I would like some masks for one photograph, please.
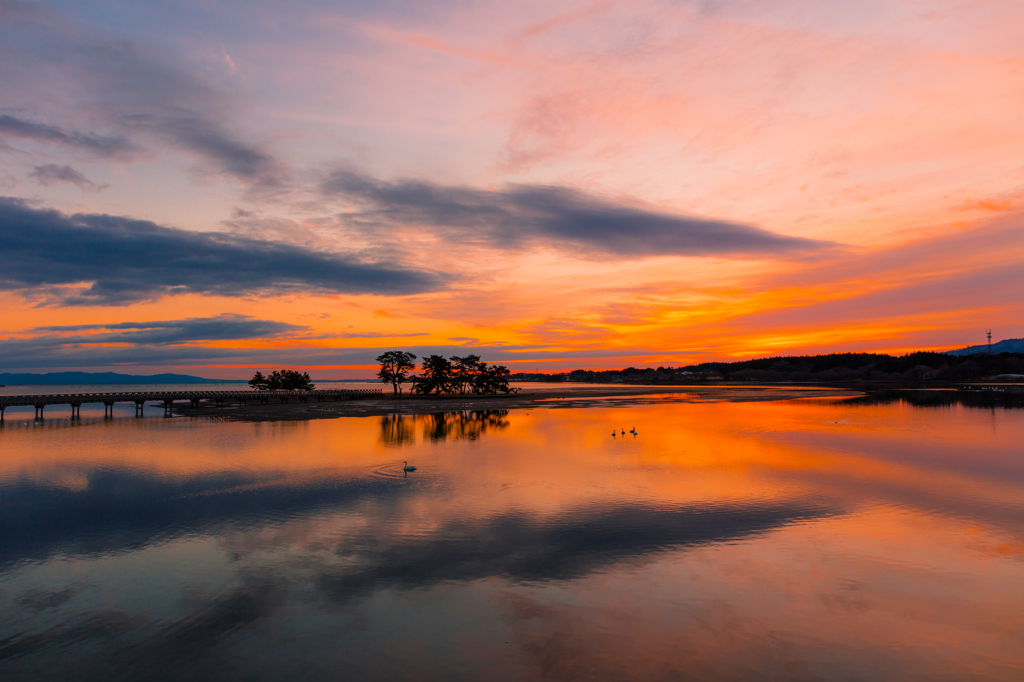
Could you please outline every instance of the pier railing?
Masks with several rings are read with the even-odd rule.
[[[204,400],[220,407],[229,402],[238,404],[280,402],[335,401],[374,397],[382,394],[382,389],[332,389],[328,390],[288,391],[255,391],[251,390],[225,391],[142,391],[0,396],[0,421],[6,408],[20,406],[35,406],[37,418],[42,418],[44,407],[52,405],[71,405],[73,418],[79,417],[81,404],[104,403],[106,414],[113,414],[113,404],[128,402],[136,404],[136,415],[142,415],[145,403],[156,402],[162,403],[166,414],[170,414],[174,403],[188,401],[192,407],[198,407]]]

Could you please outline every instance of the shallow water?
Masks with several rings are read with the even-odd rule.
[[[673,404],[246,424],[159,417],[103,419],[83,409],[82,423],[10,413],[0,435],[0,679],[437,680],[880,680],[1024,679],[1024,410],[930,407],[814,399],[757,403]],[[403,460],[419,468],[405,476]]]
[[[228,383],[155,384],[84,384],[62,385],[8,385],[0,386],[0,396],[27,395],[47,395],[73,393],[183,391],[230,391],[253,390],[247,383],[232,382]],[[379,382],[347,381],[321,382],[315,384],[316,389],[347,389],[352,390],[381,389],[383,385]]]

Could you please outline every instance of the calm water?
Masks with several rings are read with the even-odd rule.
[[[0,386],[0,396],[13,395],[45,395],[69,393],[86,393],[152,391],[228,391],[251,390],[247,383],[230,383],[180,384],[87,384],[63,385],[8,385]],[[316,382],[316,389],[380,389],[385,387],[379,382],[346,381],[344,382]],[[50,408],[60,410],[60,407]],[[99,411],[102,415],[102,406]],[[66,408],[70,413],[70,408]]]
[[[1024,680],[1024,411],[817,401],[679,404],[248,424],[123,416],[107,421],[84,410],[82,424],[72,424],[58,407],[42,425],[9,410],[0,438],[0,679],[337,680]],[[635,427],[640,435],[612,438],[610,430]],[[403,476],[404,459],[419,469]]]

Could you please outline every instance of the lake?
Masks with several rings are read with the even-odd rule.
[[[18,680],[1024,680],[1024,410],[822,398],[766,402],[714,402],[543,409],[262,423],[124,416],[106,420],[84,408],[80,424],[55,407],[42,424],[11,410],[0,433],[0,680]]]

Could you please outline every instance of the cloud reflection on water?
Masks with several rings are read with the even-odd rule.
[[[785,504],[748,504],[688,506],[678,508],[629,506],[567,510],[558,515],[543,517],[514,512],[480,519],[449,522],[428,536],[407,538],[382,536],[372,532],[366,537],[339,540],[333,551],[342,555],[359,557],[353,568],[333,569],[319,576],[316,584],[331,601],[343,601],[389,587],[418,588],[450,581],[472,581],[496,576],[516,581],[571,580],[608,568],[614,564],[671,549],[736,541],[792,524],[833,515],[838,512],[810,502]]]
[[[770,403],[658,405],[375,418],[284,424],[210,424],[174,420],[115,421],[69,429],[10,430],[3,434],[11,452],[0,464],[0,673],[6,679],[284,679],[337,679],[341,670],[354,679],[817,679],[836,669],[850,671],[850,679],[969,677],[979,670],[995,680],[1019,669],[1021,541],[1019,437],[1024,431],[1021,411],[941,410],[809,400]],[[610,426],[621,423],[644,434],[635,440],[609,437]],[[403,479],[400,461],[407,457],[421,469]]]
[[[428,535],[405,536],[384,520],[390,515],[381,505],[397,509],[402,497],[418,492],[403,479],[374,478],[310,482],[229,473],[183,480],[166,480],[137,471],[90,471],[86,488],[74,491],[26,482],[0,487],[0,517],[9,521],[0,528],[0,567],[53,557],[92,557],[139,550],[152,543],[195,534],[233,535],[317,513],[335,514],[369,501],[376,507],[382,522],[364,527],[359,533],[338,538],[333,553],[360,557],[355,571],[333,571],[319,582],[332,598],[349,597],[391,585],[414,587],[447,580],[474,580],[497,575],[518,580],[571,579],[621,560],[676,547],[729,541],[800,521],[838,513],[818,503],[741,503],[675,507],[633,504],[568,509],[553,515],[513,511],[447,521]]]
[[[286,605],[287,593],[285,585],[279,582],[249,580],[225,593],[193,601],[191,610],[178,619],[163,620],[146,613],[131,614],[120,610],[100,609],[87,611],[71,623],[56,625],[38,633],[19,635],[0,641],[0,662],[25,660],[18,679],[30,679],[129,680],[136,679],[161,680],[202,679],[217,680],[240,679],[238,668],[217,651],[224,639],[242,630],[250,629],[280,613]],[[71,654],[51,659],[32,659],[35,654],[55,650],[71,650]]]
[[[151,543],[165,541],[186,534],[227,532],[229,523],[245,528],[276,522],[326,508],[343,509],[371,496],[379,500],[402,491],[394,483],[380,479],[311,481],[282,475],[226,472],[186,478],[159,477],[142,471],[97,469],[85,473],[87,485],[78,491],[25,480],[0,486],[0,553],[0,569],[24,561],[42,561],[54,556],[95,556],[142,549]]]

